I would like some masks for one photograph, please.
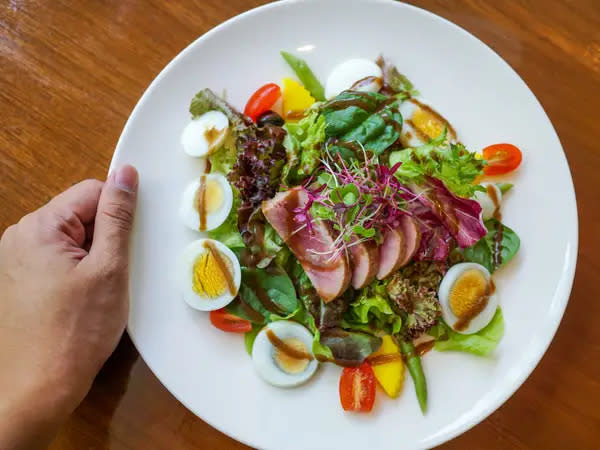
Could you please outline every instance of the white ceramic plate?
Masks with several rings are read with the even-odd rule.
[[[233,18],[204,35],[183,51],[155,79],[134,110],[122,134],[112,164],[132,163],[140,170],[140,200],[133,245],[134,255],[131,276],[131,309],[128,331],[145,361],[171,393],[206,422],[234,438],[255,447],[275,449],[370,449],[431,447],[460,434],[489,415],[513,393],[533,370],[551,341],[565,309],[572,283],[577,253],[577,220],[575,196],[568,166],[557,135],[538,101],[517,74],[492,50],[464,30],[426,11],[392,1],[332,0],[273,3]],[[524,163],[511,180],[517,186],[507,197],[503,212],[506,223],[517,231],[523,243],[517,258],[495,276],[506,321],[506,333],[495,355],[486,359],[458,353],[430,353],[423,360],[429,388],[429,411],[421,416],[409,376],[399,400],[392,400],[379,393],[373,413],[366,415],[344,414],[338,399],[339,368],[328,364],[305,386],[287,391],[264,384],[254,372],[240,336],[223,333],[211,326],[207,315],[189,308],[180,297],[173,271],[180,251],[196,236],[178,221],[177,208],[185,184],[199,174],[200,164],[183,153],[179,143],[181,131],[189,118],[188,107],[193,94],[205,87],[227,92],[227,99],[240,109],[256,87],[292,74],[278,53],[283,48],[304,57],[322,81],[334,65],[350,57],[375,58],[380,52],[388,56],[414,83],[428,101],[450,120],[469,149],[478,150],[489,144],[508,141],[523,149]]]

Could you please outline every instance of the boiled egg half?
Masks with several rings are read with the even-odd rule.
[[[326,98],[330,99],[336,96],[345,90],[351,89],[360,91],[371,92],[377,92],[381,89],[383,76],[381,68],[374,62],[367,59],[358,58],[345,61],[334,67],[329,76],[326,82],[325,93]]]
[[[502,193],[499,187],[492,183],[487,184],[483,184],[486,190],[485,192],[481,191],[477,191],[472,198],[477,201],[482,208],[482,219],[487,219],[492,218],[497,210],[499,211],[502,198]]]
[[[451,267],[445,275],[439,287],[438,294],[441,306],[443,319],[454,331],[465,334],[476,333],[487,325],[492,319],[498,306],[498,297],[495,292],[494,285],[489,272],[484,266],[476,263],[460,263]]]
[[[183,223],[190,228],[197,231],[203,231],[215,229],[223,223],[227,218],[231,210],[233,202],[233,194],[231,186],[226,178],[221,174],[215,173],[213,174],[201,175],[198,179],[193,181],[185,188],[181,201],[179,212],[180,218]]]
[[[184,249],[179,270],[180,276],[180,286],[185,302],[193,308],[204,311],[210,311],[219,309],[227,305],[234,299],[238,292],[241,280],[241,271],[239,261],[233,252],[223,244],[211,239],[200,239],[191,243]]]
[[[453,128],[445,118],[432,108],[425,104],[420,102],[414,98],[410,98],[400,104],[399,110],[403,118],[403,125],[400,139],[402,144],[406,147],[416,147],[428,143],[430,139],[434,139],[440,136],[446,127],[447,131],[447,138],[452,142],[456,141],[456,134]]]
[[[198,157],[206,156],[220,148],[223,144],[228,134],[229,128],[229,122],[227,116],[219,111],[209,111],[190,121],[183,131],[181,138],[181,142],[185,152],[191,156]]]
[[[305,327],[295,322],[287,321],[276,321],[265,326],[258,334],[254,342],[252,350],[252,357],[254,368],[262,379],[268,383],[278,387],[291,387],[299,385],[307,381],[315,373],[318,363],[312,354],[311,348],[313,337]]]

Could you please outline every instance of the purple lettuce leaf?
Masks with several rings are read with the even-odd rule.
[[[448,257],[452,237],[447,229],[433,213],[429,208],[423,205],[419,205],[413,212],[413,216],[420,228],[421,239],[419,248],[415,254],[414,259],[420,261],[445,261]]]
[[[487,234],[487,230],[483,222],[481,213],[482,209],[478,202],[468,199],[459,197],[450,192],[446,187],[442,181],[433,177],[426,177],[426,182],[424,191],[419,196],[419,201],[430,209],[432,213],[444,226],[456,241],[461,248],[466,248],[474,244]]]

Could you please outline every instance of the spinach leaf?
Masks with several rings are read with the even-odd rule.
[[[475,262],[480,264],[487,268],[491,273],[507,264],[515,255],[518,251],[520,246],[520,240],[517,234],[511,229],[495,219],[487,219],[484,223],[488,231],[488,233],[474,245],[465,249],[463,254],[466,261]],[[501,233],[500,249],[499,258],[495,258],[495,252],[497,233]]]
[[[262,314],[255,310],[238,295],[232,302],[225,306],[225,310],[231,314],[236,316],[247,320],[254,324],[263,324],[265,320]]]
[[[280,318],[296,313],[300,306],[293,283],[287,274],[281,269],[273,265],[266,269],[260,269],[256,268],[252,269],[244,267],[242,269],[242,281],[239,294],[242,300],[264,317],[264,324],[270,321],[274,318]]]
[[[325,114],[326,122],[325,132],[327,137],[334,137],[343,135],[346,133],[350,133],[353,128],[360,126],[363,122],[369,118],[369,113],[358,106],[351,106],[340,110],[326,110]]]
[[[306,310],[308,315],[312,317],[314,326],[321,330],[338,326],[341,321],[348,304],[347,300],[345,296],[350,294],[350,290],[346,291],[348,294],[326,303],[318,295],[314,287],[300,263],[296,260],[291,272],[301,302]]]
[[[353,156],[352,151],[342,144],[347,143],[354,149],[362,147],[378,155],[382,153],[398,139],[402,125],[402,117],[397,108],[398,100],[378,93],[351,91],[345,91],[322,106],[322,113],[325,118],[325,135],[334,144],[329,148],[341,152],[344,157]]]
[[[371,354],[379,349],[382,343],[382,339],[378,337],[365,333],[359,332],[350,332],[337,328],[332,328],[321,332],[320,340],[320,344],[329,348],[333,357],[335,362],[343,366],[358,366]]]

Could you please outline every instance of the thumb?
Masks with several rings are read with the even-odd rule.
[[[101,192],[96,215],[92,243],[90,250],[90,256],[101,264],[106,264],[120,269],[126,267],[129,259],[129,238],[131,233],[137,200],[138,174],[135,168],[129,165],[125,165],[110,174]]]

